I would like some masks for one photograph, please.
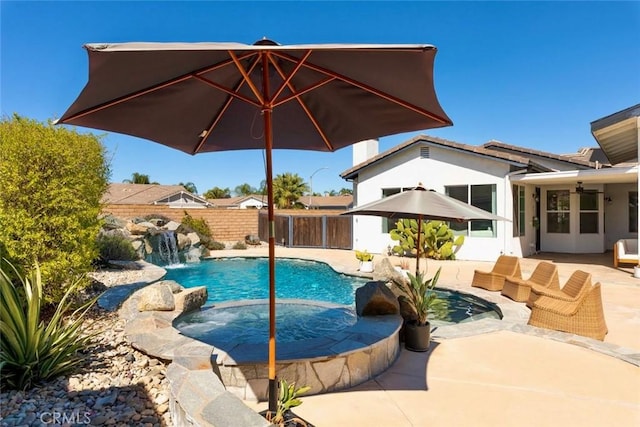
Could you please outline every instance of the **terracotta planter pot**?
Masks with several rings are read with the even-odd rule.
[[[405,348],[411,351],[422,352],[429,350],[430,342],[430,323],[428,322],[424,325],[418,325],[414,322],[406,322],[404,330],[404,334]]]

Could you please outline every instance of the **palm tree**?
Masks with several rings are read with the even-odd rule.
[[[231,197],[231,196],[229,188],[220,188],[216,186],[206,191],[203,195],[205,198],[210,199],[214,199],[227,198]]]
[[[132,179],[127,179],[123,180],[123,183],[142,184],[150,184],[150,180],[149,175],[137,173],[138,172],[134,172],[132,175]]]
[[[353,190],[348,188],[343,188],[339,190],[339,195],[351,195],[353,194]]]
[[[257,192],[257,190],[249,184],[248,183],[244,183],[235,187],[234,192],[237,196],[247,196],[253,194]]]
[[[299,198],[309,191],[309,187],[298,174],[284,173],[276,176],[273,181],[274,200],[278,208],[294,208]]]
[[[185,183],[181,182],[177,185],[180,185],[184,187],[187,191],[193,194],[197,194],[197,189],[194,183],[192,182],[187,182]]]

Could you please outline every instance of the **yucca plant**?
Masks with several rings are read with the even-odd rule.
[[[271,412],[267,411],[267,420],[277,426],[285,426],[289,423],[287,421],[296,425],[307,425],[302,419],[295,417],[288,420],[286,418],[287,413],[292,408],[303,404],[299,397],[311,389],[311,387],[307,386],[296,388],[294,381],[290,384],[284,379],[279,380],[279,395],[275,414]]]
[[[407,275],[409,279],[408,283],[404,283],[400,288],[406,295],[411,305],[414,309],[418,317],[417,322],[418,325],[424,325],[427,323],[429,314],[438,311],[446,310],[448,308],[445,300],[438,298],[435,289],[437,283],[441,272],[441,266],[431,279],[425,279],[420,271],[415,276],[409,273]]]
[[[72,312],[70,316],[66,316],[71,310],[71,296],[81,283],[78,279],[67,289],[49,322],[45,325],[41,318],[41,311],[43,307],[43,288],[39,266],[37,264],[29,275],[22,275],[12,264],[5,262],[0,271],[0,375],[7,386],[17,389],[28,389],[38,382],[51,379],[71,372],[82,360],[77,351],[87,347],[92,335],[82,335],[81,326],[85,315],[98,297],[91,299]],[[20,283],[16,287],[11,280],[11,275]]]

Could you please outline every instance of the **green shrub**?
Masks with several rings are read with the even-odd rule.
[[[100,227],[101,198],[108,186],[109,167],[105,160],[105,150],[97,136],[90,134],[81,134],[74,130],[40,122],[15,115],[0,120],[0,189],[0,241],[6,252],[0,255],[12,259],[18,266],[29,268],[37,262],[40,266],[45,287],[44,296],[47,302],[59,302],[70,285],[69,275],[81,275],[91,270],[92,261],[98,256],[96,240]],[[79,286],[86,284],[86,279]]]
[[[201,218],[197,219],[193,218],[188,212],[184,211],[185,216],[183,218],[181,222],[183,225],[190,228],[197,233],[202,236],[211,237],[211,232],[207,223],[204,219]]]
[[[212,240],[206,244],[207,249],[212,250],[223,250],[227,247],[226,246],[224,243]]]
[[[100,234],[97,239],[97,243],[99,251],[99,255],[102,260],[120,260],[127,261],[140,259],[132,244],[128,238],[118,235],[112,235]]]
[[[57,306],[53,315],[46,325],[40,318],[43,302],[43,286],[40,270],[38,266],[25,278],[11,264],[3,263],[0,272],[0,373],[4,384],[16,389],[26,389],[41,381],[52,379],[69,373],[83,360],[78,351],[87,347],[92,335],[82,335],[81,327],[86,313],[98,298],[93,298],[77,309],[67,319],[66,315],[70,310],[72,293],[77,290],[80,282],[74,281],[67,289]],[[11,282],[10,275],[18,278],[18,288]]]
[[[232,249],[238,249],[243,250],[247,249],[246,243],[239,241],[233,245]]]

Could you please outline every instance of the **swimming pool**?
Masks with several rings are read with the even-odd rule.
[[[268,259],[263,257],[251,258],[236,257],[205,260],[198,264],[186,264],[182,267],[167,270],[166,279],[174,280],[185,287],[206,286],[208,291],[207,305],[211,306],[226,302],[246,300],[268,299]],[[345,305],[355,309],[355,290],[370,280],[338,273],[325,263],[291,258],[278,258],[276,262],[276,298],[281,299],[300,299],[318,301]],[[431,314],[430,321],[435,324],[459,323],[485,317],[502,318],[496,305],[475,296],[455,291],[436,289],[437,296],[447,302],[446,309]],[[219,325],[222,318],[230,315],[204,309],[210,318],[207,322],[212,326]]]
[[[166,279],[174,280],[185,287],[206,286],[208,291],[207,305],[230,301],[261,299],[268,299],[268,258],[261,257],[253,258],[235,257],[206,260],[195,264],[185,264],[179,268],[167,269]],[[353,306],[355,290],[366,283],[368,279],[337,273],[328,265],[320,262],[279,257],[276,261],[276,298],[316,300]]]

